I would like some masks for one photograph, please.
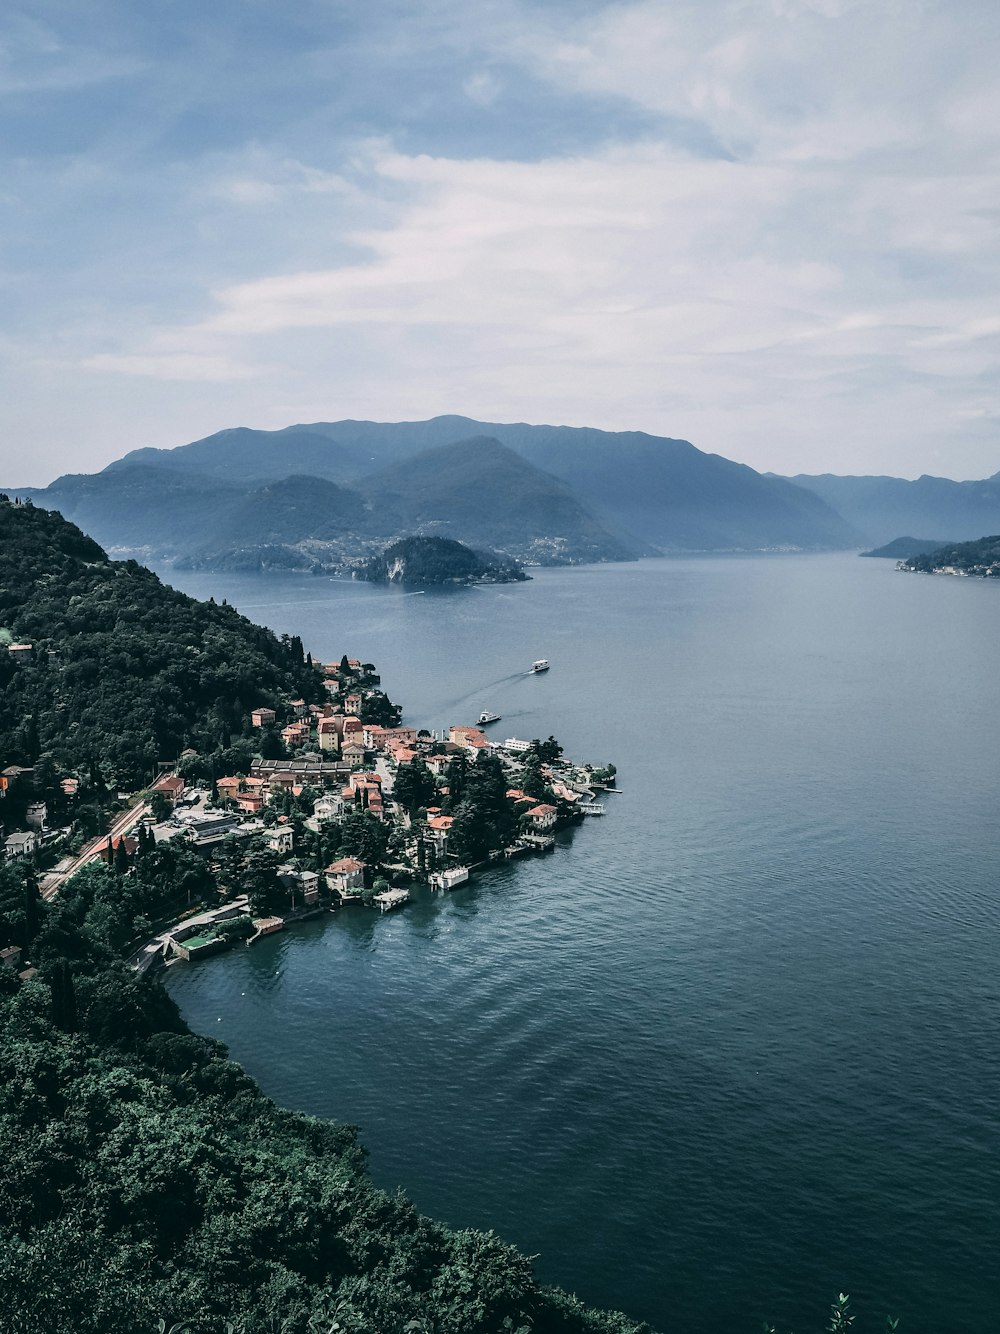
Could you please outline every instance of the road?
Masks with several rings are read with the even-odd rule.
[[[111,826],[109,833],[95,839],[84,847],[68,866],[59,871],[49,872],[43,879],[41,887],[41,897],[46,900],[52,899],[66,880],[98,856],[107,846],[108,837],[117,838],[130,832],[138,822],[150,813],[150,805],[144,801],[122,813]]]

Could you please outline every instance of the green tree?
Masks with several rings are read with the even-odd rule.
[[[436,794],[436,782],[434,776],[423,760],[418,757],[413,760],[399,765],[394,778],[393,795],[398,804],[413,814],[420,808],[431,804]]]
[[[268,727],[261,731],[259,746],[261,757],[266,760],[276,760],[286,758],[287,750],[280,734],[273,728]]]
[[[341,835],[340,848],[341,855],[354,856],[370,867],[380,866],[384,862],[388,839],[388,832],[382,821],[369,812],[351,811],[343,819],[340,830]]]
[[[114,851],[114,859],[113,863],[116,874],[123,875],[129,871],[130,867],[130,860],[124,836],[120,838]]]
[[[54,1024],[63,1031],[69,1033],[77,1032],[78,1014],[72,971],[68,959],[62,958],[56,960],[47,974],[52,998],[52,1016]]]
[[[163,792],[152,792],[149,801],[151,814],[155,822],[160,823],[168,819],[173,809],[171,803]]]
[[[25,873],[23,885],[23,915],[24,919],[23,938],[23,948],[30,952],[40,931],[42,918],[42,902],[37,879],[32,869]]]

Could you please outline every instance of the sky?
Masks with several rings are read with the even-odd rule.
[[[361,6],[354,0],[146,0],[7,0],[0,20],[0,483],[42,486],[61,473],[95,471],[133,447],[177,445],[237,425],[266,428],[349,417],[403,421],[456,412],[487,420],[587,425],[675,436],[762,470],[983,477],[1000,470],[1000,7],[995,0],[387,0]]]

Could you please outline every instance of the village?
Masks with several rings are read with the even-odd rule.
[[[148,849],[168,846],[198,853],[205,862],[212,888],[133,950],[132,960],[138,971],[212,954],[284,929],[287,925],[351,906],[385,912],[405,906],[417,886],[444,893],[466,883],[476,871],[502,860],[552,851],[558,830],[605,812],[597,794],[615,790],[614,766],[598,769],[565,759],[556,740],[492,739],[481,726],[455,724],[436,732],[400,725],[400,710],[382,693],[375,665],[347,657],[321,666],[326,700],[308,705],[302,698],[252,710],[248,723],[255,753],[243,773],[205,774],[197,752],[188,749],[128,804],[106,833],[40,875],[41,896],[51,899],[73,873],[98,860],[126,876]],[[50,828],[44,802],[27,806],[27,827],[6,836],[5,859],[32,858],[61,831]],[[31,773],[20,768],[3,773],[3,793]],[[3,957],[0,962],[18,969],[23,960]]]

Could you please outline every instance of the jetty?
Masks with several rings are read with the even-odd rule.
[[[249,937],[247,941],[248,946],[253,944],[259,939],[266,935],[272,934],[282,930],[285,925],[285,919],[278,916],[271,916],[254,920],[253,925],[255,929],[254,934]]]

